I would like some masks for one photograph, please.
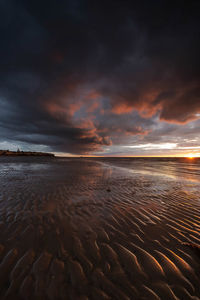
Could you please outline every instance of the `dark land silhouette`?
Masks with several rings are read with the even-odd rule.
[[[50,153],[39,152],[27,151],[22,151],[18,150],[16,151],[4,150],[0,150],[0,156],[43,156],[54,157],[54,154]]]

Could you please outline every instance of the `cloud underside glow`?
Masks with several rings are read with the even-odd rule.
[[[0,33],[0,37],[3,42],[0,51],[0,148],[46,151],[69,155],[164,155],[183,155],[191,152],[197,155],[199,151],[200,139],[200,71],[199,59],[200,47],[199,34],[200,22],[198,12],[200,8],[198,1],[186,4],[176,0],[172,5],[167,1],[145,1],[141,3],[129,1],[67,1],[59,1],[56,5],[53,0],[39,2],[31,0],[27,1],[8,0],[0,2],[0,25],[3,29]]]
[[[170,150],[174,149],[179,150],[200,150],[200,146],[196,146],[190,147],[185,146],[181,147],[176,145],[178,144],[174,143],[165,143],[161,144],[151,144],[133,145],[127,145],[129,146],[124,145],[123,147],[133,149],[142,149],[146,151],[149,150],[156,150],[161,149],[166,150]]]
[[[123,146],[125,147],[133,149],[133,148],[138,149],[149,150],[156,149],[154,150],[159,149],[165,149],[167,150],[174,149],[178,146],[177,145],[176,143],[164,143],[162,144],[149,144],[137,145],[133,145]]]

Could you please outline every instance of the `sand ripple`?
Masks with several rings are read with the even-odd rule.
[[[2,184],[0,204],[0,299],[7,299],[108,299],[148,299],[156,300],[160,299],[173,300],[191,299],[196,300],[200,299],[200,242],[200,202],[197,196],[200,190],[199,183],[192,184],[176,179],[157,178],[147,175],[137,175],[119,168],[93,161],[82,160],[72,160],[54,163],[44,162],[40,168],[30,164],[21,163],[21,168],[4,163],[0,176]]]

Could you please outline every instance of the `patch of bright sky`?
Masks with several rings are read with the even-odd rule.
[[[178,146],[177,145],[176,143],[163,143],[159,144],[149,143],[148,144],[132,145],[124,146],[122,147],[133,148],[144,148],[145,150],[158,149],[174,149]]]
[[[20,142],[13,143],[15,142],[2,141],[1,143],[0,141],[0,150],[4,150],[17,151],[19,149],[25,151],[47,152],[51,152],[49,147],[41,144],[38,145],[32,144],[22,142],[18,143]]]

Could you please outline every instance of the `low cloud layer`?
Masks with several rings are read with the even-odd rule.
[[[25,148],[44,149],[49,151],[79,154],[106,153],[107,149],[111,149],[111,154],[115,147],[155,143],[183,143],[186,147],[190,140],[196,139],[199,127],[200,107],[200,64],[199,60],[200,46],[199,34],[200,28],[199,14],[200,6],[199,1],[191,1],[187,3],[182,1],[142,1],[138,2],[130,1],[52,1],[31,1],[3,0],[0,4],[0,35],[1,39],[0,56],[0,145],[17,145]]]

